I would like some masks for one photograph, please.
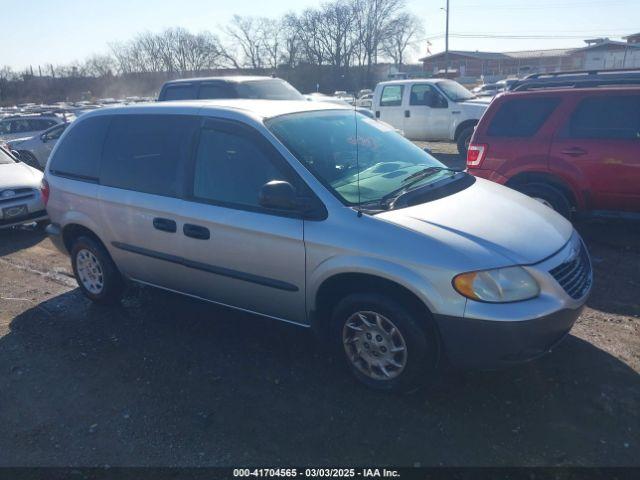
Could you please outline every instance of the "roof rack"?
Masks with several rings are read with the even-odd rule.
[[[512,84],[509,89],[511,91],[525,91],[533,89],[567,87],[594,87],[610,85],[640,85],[640,69],[636,68],[628,69],[596,70],[583,70],[532,74]]]

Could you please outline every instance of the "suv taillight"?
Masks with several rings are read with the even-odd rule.
[[[50,193],[50,188],[48,183],[43,177],[41,184],[40,189],[43,201],[45,205],[46,206],[48,202]]]
[[[488,149],[488,145],[484,144],[470,144],[468,148],[467,157],[467,167],[474,168],[479,168],[486,157]]]

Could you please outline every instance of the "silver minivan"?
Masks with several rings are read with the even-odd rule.
[[[323,341],[334,348],[360,381],[379,389],[409,389],[428,379],[444,358],[456,366],[494,368],[534,359],[549,351],[567,335],[584,305],[592,284],[592,268],[584,243],[568,221],[540,203],[507,188],[448,168],[386,125],[337,105],[302,101],[222,100],[161,103],[100,110],[81,116],[63,135],[46,165],[44,188],[48,191],[49,233],[60,249],[69,254],[80,289],[95,303],[117,302],[127,282],[137,282],[313,329]]]

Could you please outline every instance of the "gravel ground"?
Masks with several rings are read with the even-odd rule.
[[[566,341],[551,355],[533,363],[500,372],[466,372],[445,370],[430,389],[404,396],[382,394],[360,387],[339,367],[325,360],[308,331],[146,288],[133,289],[119,308],[96,307],[82,297],[71,277],[68,263],[39,232],[23,228],[0,233],[0,466],[198,465],[414,465],[497,466],[532,465],[640,466],[640,224],[609,222],[578,223],[592,255],[595,269],[595,288],[587,308]],[[431,144],[434,154],[450,165],[463,166],[449,144]]]

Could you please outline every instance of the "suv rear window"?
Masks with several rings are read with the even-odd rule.
[[[570,118],[568,132],[569,138],[616,139],[640,139],[640,96],[601,96],[583,99]]]
[[[560,102],[560,98],[547,98],[534,97],[530,98],[522,98],[507,100],[502,103],[493,118],[487,132],[488,135],[494,137],[529,137],[535,134],[549,117]]]
[[[102,185],[152,194],[175,197],[180,195],[184,181],[185,166],[196,130],[199,123],[196,117],[173,115],[123,115],[114,117],[105,142],[100,179]]]
[[[99,116],[80,121],[71,128],[57,147],[50,162],[50,170],[52,174],[73,177],[73,178],[97,181],[99,174],[101,150],[110,121],[110,117],[104,116]]]

